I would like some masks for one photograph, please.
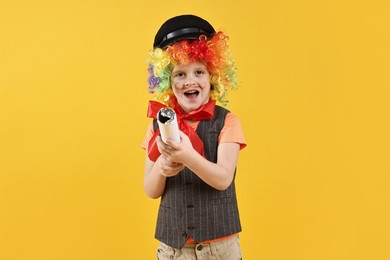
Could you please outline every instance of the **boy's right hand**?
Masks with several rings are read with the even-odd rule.
[[[184,164],[170,161],[164,156],[162,155],[160,155],[156,162],[157,163],[158,163],[160,171],[160,174],[166,177],[172,177],[176,175],[182,170],[185,168]]]

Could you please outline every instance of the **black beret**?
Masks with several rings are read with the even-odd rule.
[[[163,49],[175,42],[183,40],[189,40],[198,39],[200,35],[204,35],[209,39],[215,32],[215,31],[211,24],[205,20],[197,16],[191,15],[181,15],[169,19],[161,26],[156,35],[154,41],[153,48],[161,48]]]

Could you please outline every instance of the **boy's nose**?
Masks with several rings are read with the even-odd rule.
[[[184,83],[184,87],[189,87],[194,85],[197,83],[193,80],[190,79],[188,80]]]

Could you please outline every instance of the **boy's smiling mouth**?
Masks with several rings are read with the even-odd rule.
[[[189,90],[191,91],[187,91],[183,94],[187,97],[190,98],[195,98],[199,95],[199,91],[195,90]]]

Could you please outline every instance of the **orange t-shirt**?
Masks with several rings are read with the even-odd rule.
[[[230,112],[226,116],[224,125],[222,129],[218,138],[218,143],[226,143],[231,142],[240,144],[240,150],[246,147],[246,141],[242,129],[241,122],[237,116]],[[154,134],[153,123],[149,123],[145,137],[140,146],[146,150],[148,146],[150,140]],[[232,235],[212,240],[204,241],[202,243],[208,243],[212,242],[221,241],[232,237],[237,235],[236,233]],[[195,131],[199,123],[199,121],[189,124]],[[186,240],[186,244],[192,244],[196,243],[191,237]]]
[[[240,144],[240,150],[246,146],[246,141],[243,132],[240,119],[233,113],[229,112],[226,116],[224,126],[221,131],[218,139],[218,143],[225,143],[232,142]],[[140,146],[146,150],[149,142],[154,133],[153,126],[152,122],[149,123],[145,137]],[[199,121],[189,124],[195,131],[199,123]]]

